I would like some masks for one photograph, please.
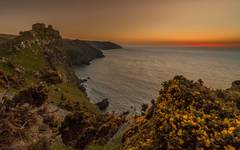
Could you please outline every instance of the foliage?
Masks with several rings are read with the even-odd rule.
[[[204,83],[200,80],[196,82],[188,80],[182,76],[176,76],[174,79],[163,83],[163,89],[159,92],[160,94],[157,100],[157,103],[151,107],[145,116],[135,116],[134,123],[130,129],[125,132],[123,139],[123,143],[124,149],[134,150],[145,149],[143,150],[166,149],[209,149],[240,148],[240,120],[239,111],[232,105],[228,106],[228,100],[218,96],[217,92],[202,85]],[[235,103],[234,98],[231,100]],[[229,93],[229,90],[225,91]]]
[[[48,90],[44,84],[40,83],[40,84],[33,86],[25,90],[20,91],[19,94],[14,97],[13,100],[14,101],[19,104],[20,103],[28,103],[32,105],[39,106],[40,106],[47,100],[48,96]]]
[[[98,145],[102,146],[106,144],[110,138],[114,135],[125,121],[125,116],[124,115],[120,116],[110,113],[99,115],[92,114],[87,112],[79,111],[75,111],[77,112],[72,113],[65,117],[65,119],[61,127],[60,128],[60,132],[64,143],[68,145],[72,146],[78,149],[83,149],[87,147],[89,145]]]

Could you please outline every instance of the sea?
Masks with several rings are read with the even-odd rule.
[[[152,99],[156,99],[164,81],[172,79],[176,75],[182,75],[191,80],[203,79],[205,85],[214,89],[226,89],[232,86],[231,85],[232,81],[240,80],[240,48],[201,48],[168,47],[146,46],[127,46],[123,49],[107,50],[103,51],[105,56],[104,58],[96,59],[89,65],[83,66],[75,66],[74,69],[79,78],[85,78],[90,77],[90,78],[85,85],[87,90],[88,95],[93,103],[98,102],[106,98],[109,100],[110,104],[107,111],[121,112],[128,111],[139,111],[142,104],[149,103]]]

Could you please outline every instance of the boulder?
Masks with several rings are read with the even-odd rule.
[[[147,105],[149,104],[142,104],[141,107],[141,114],[144,115],[149,106]]]
[[[101,101],[97,103],[96,104],[101,111],[105,111],[109,105],[109,102],[107,98],[105,99],[104,99]]]
[[[237,80],[232,82],[232,86],[233,88],[236,87],[240,87],[240,80]]]
[[[55,84],[62,83],[63,82],[63,78],[62,74],[57,71],[53,70],[48,70],[43,74],[42,79],[48,83],[49,84]]]

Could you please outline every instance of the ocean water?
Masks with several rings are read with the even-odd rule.
[[[90,78],[87,83],[87,92],[90,98],[95,103],[107,97],[110,102],[109,111],[114,111],[118,112],[130,110],[133,108],[139,109],[142,103],[149,103],[151,99],[156,99],[158,92],[161,88],[161,82],[171,79],[176,75],[183,75],[189,79],[194,80],[201,78],[207,86],[212,88],[225,89],[230,87],[232,81],[240,79],[240,49],[214,48],[172,48],[150,47],[130,47],[124,49],[110,50],[104,51],[105,58],[93,60],[90,66],[78,66],[74,68],[77,75],[81,78],[91,77]]]

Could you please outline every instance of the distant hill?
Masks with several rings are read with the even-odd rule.
[[[87,43],[96,48],[103,50],[116,49],[118,49],[123,48],[121,46],[112,42],[108,41],[87,41]]]
[[[104,57],[104,56],[100,49],[93,47],[85,41],[75,40],[64,39],[63,42],[63,46],[66,53],[70,62],[74,65],[89,64],[90,61],[96,58],[99,58]]]
[[[4,42],[10,39],[12,39],[16,37],[16,35],[4,34],[0,34],[0,43]]]

